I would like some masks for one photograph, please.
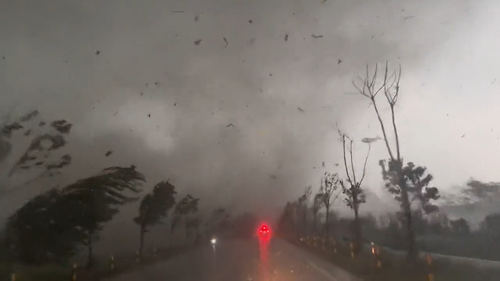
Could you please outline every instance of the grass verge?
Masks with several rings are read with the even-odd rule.
[[[465,264],[441,259],[439,260],[433,260],[430,267],[424,258],[419,259],[416,263],[410,265],[406,262],[405,257],[388,252],[381,249],[379,255],[381,262],[381,267],[377,267],[377,260],[368,249],[353,258],[352,259],[350,250],[347,245],[337,245],[334,252],[334,247],[328,247],[314,246],[314,243],[301,242],[295,240],[291,242],[320,256],[365,281],[389,281],[393,280],[418,281],[431,280],[428,274],[433,274],[433,280],[438,281],[495,281],[500,280],[500,269],[486,268],[480,268]]]
[[[126,255],[114,257],[114,265],[112,268],[110,257],[101,259],[96,259],[93,268],[87,270],[82,268],[76,269],[77,281],[96,281],[112,277],[139,269],[157,262],[163,261],[178,255],[195,249],[198,246],[191,246],[181,247],[170,249],[158,249],[155,255],[152,254],[146,255],[137,260],[135,255]],[[59,265],[51,264],[39,266],[25,266],[18,264],[11,266],[4,264],[0,264],[0,280],[12,280],[12,275],[14,272],[16,281],[65,281],[72,280],[72,271],[70,267],[66,267]]]

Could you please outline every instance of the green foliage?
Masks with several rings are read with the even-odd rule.
[[[64,196],[60,190],[52,189],[30,200],[8,219],[6,225],[6,240],[9,250],[14,258],[28,264],[39,264],[47,261],[64,262],[78,251],[78,242],[84,238],[83,233],[77,229],[72,217],[75,210],[71,204],[65,200]]]
[[[278,220],[277,229],[278,232],[283,235],[290,235],[294,232],[297,221],[296,216],[296,212],[298,203],[296,201],[290,202],[290,201],[286,203],[286,204],[283,211]],[[321,197],[316,194],[315,198],[320,198],[317,202],[322,202]]]
[[[255,214],[249,213],[243,213],[235,218],[232,225],[233,229],[233,233],[236,237],[245,238],[251,238],[254,234],[255,233],[259,223],[259,219],[258,218]]]
[[[52,261],[63,262],[73,255],[83,246],[88,246],[91,240],[107,221],[111,220],[121,205],[134,201],[136,198],[128,196],[124,192],[129,191],[133,193],[139,192],[137,185],[145,180],[143,175],[132,168],[113,167],[104,169],[100,174],[78,181],[59,190],[53,189],[34,198],[21,207],[17,212],[8,219],[6,226],[6,238],[8,246],[18,260],[30,264],[38,264]]]
[[[163,181],[156,184],[153,189],[151,193],[144,196],[139,207],[139,216],[134,218],[134,222],[141,226],[147,231],[147,226],[153,226],[159,223],[162,219],[166,217],[168,212],[175,204],[175,193],[176,195],[175,187],[167,181]]]
[[[136,171],[134,165],[128,168],[118,167],[112,167],[104,169],[101,173],[95,176],[80,180],[75,183],[68,186],[63,189],[65,200],[69,201],[75,209],[79,210],[75,215],[74,219],[80,228],[90,236],[101,230],[104,224],[112,219],[114,215],[118,213],[120,206],[137,200],[138,198],[127,195],[125,192],[137,193],[141,191],[138,188],[138,184],[145,181],[144,175]]]
[[[393,195],[395,199],[403,204],[405,203],[404,197],[406,192],[408,197],[407,199],[409,205],[416,200],[419,201],[421,207],[424,212],[428,214],[438,211],[438,207],[432,203],[432,200],[436,200],[440,198],[438,189],[435,187],[430,187],[429,185],[433,178],[432,174],[426,174],[427,171],[425,167],[417,166],[412,162],[408,162],[406,166],[402,167],[402,185],[399,179],[397,170],[398,160],[390,160],[386,166],[386,161],[380,159],[379,164],[382,169],[382,173],[386,189]]]
[[[173,214],[171,225],[171,233],[173,233],[174,229],[180,224],[183,218],[188,221],[197,213],[198,209],[198,203],[200,199],[194,197],[188,194],[184,197],[176,205]]]

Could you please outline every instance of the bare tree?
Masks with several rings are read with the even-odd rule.
[[[343,151],[343,158],[347,182],[346,184],[342,179],[338,180],[342,188],[342,192],[345,196],[344,201],[348,207],[352,209],[354,213],[354,220],[353,225],[355,245],[354,249],[354,253],[358,253],[361,248],[361,229],[359,215],[359,210],[360,204],[366,203],[366,197],[361,186],[366,174],[366,168],[371,146],[368,142],[369,147],[364,162],[361,177],[357,177],[353,156],[353,140],[346,134],[339,129],[338,130],[339,137],[342,143]],[[347,158],[350,158],[349,164]]]
[[[308,205],[309,201],[312,191],[312,186],[307,186],[304,192],[298,199],[298,206],[302,216],[302,221],[303,233],[305,234],[307,231],[307,219]]]
[[[321,180],[321,184],[320,189],[321,199],[322,203],[326,210],[325,227],[325,233],[327,241],[329,241],[329,237],[330,231],[329,222],[330,208],[332,204],[333,204],[340,194],[340,192],[332,199],[333,195],[339,186],[339,179],[338,174],[325,172],[325,173]]]
[[[383,134],[383,139],[389,155],[389,161],[382,160],[379,162],[382,167],[384,180],[386,181],[386,187],[401,204],[401,210],[405,221],[408,246],[408,251],[407,256],[409,261],[415,261],[417,257],[417,251],[412,220],[411,200],[409,195],[412,191],[412,179],[405,175],[405,169],[410,167],[403,167],[403,160],[401,156],[399,135],[396,123],[395,107],[399,97],[401,74],[401,65],[397,71],[390,72],[388,62],[386,62],[381,84],[378,81],[378,65],[371,75],[368,66],[366,68],[366,74],[365,78],[358,77],[362,83],[357,84],[353,80],[353,84],[360,94],[369,99],[370,103],[373,107]],[[376,101],[376,97],[382,92],[389,107],[391,115],[391,122],[389,123],[392,128],[394,135],[394,141],[393,145],[390,144],[387,127],[383,120]],[[438,199],[436,187],[431,189],[427,197],[431,199]],[[426,186],[424,190],[428,189]]]

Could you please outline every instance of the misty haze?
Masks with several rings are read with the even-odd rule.
[[[187,0],[99,1],[91,0],[5,1],[0,7],[0,280],[306,280],[498,280],[500,275],[500,126],[500,81],[495,68],[500,62],[498,35],[500,31],[499,2],[491,0],[266,0]]]

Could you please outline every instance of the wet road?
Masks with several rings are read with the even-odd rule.
[[[290,281],[300,280],[309,281],[352,281],[357,280],[346,272],[315,256],[283,240],[274,239],[270,241],[254,239],[246,240],[220,240],[214,248],[210,245],[195,251],[190,252],[167,261],[157,263],[108,280],[119,281],[165,280],[188,281],[200,281],[204,280],[211,281]]]

